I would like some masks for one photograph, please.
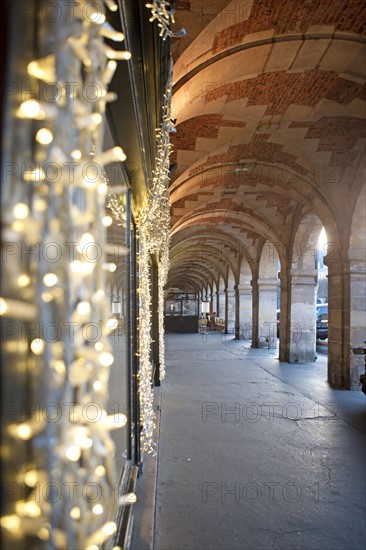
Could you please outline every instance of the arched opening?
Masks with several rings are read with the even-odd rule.
[[[234,274],[229,267],[228,274],[228,279],[226,292],[227,302],[226,330],[228,334],[235,334],[236,314],[236,310],[235,287],[235,279]]]
[[[252,313],[253,309],[252,290],[252,270],[246,258],[243,258],[241,262],[238,287],[239,309],[239,316],[240,338],[244,340],[252,340],[252,325],[253,317]]]
[[[316,359],[316,308],[318,285],[317,267],[318,263],[318,242],[323,225],[315,213],[311,212],[303,216],[297,228],[290,252],[290,258],[291,264],[289,286],[289,324],[287,330],[289,337],[289,362],[300,363],[311,362]]]
[[[260,258],[257,284],[253,286],[253,293],[255,289],[257,296],[253,296],[253,309],[257,308],[257,316],[258,322],[256,325],[256,330],[253,329],[253,347],[265,347],[269,349],[275,349],[277,346],[277,291],[279,283],[278,278],[278,265],[279,257],[275,245],[267,240],[263,245]]]
[[[366,336],[366,259],[366,213],[365,209],[366,201],[366,186],[364,185],[359,195],[353,215],[351,230],[350,243],[348,254],[350,270],[350,368],[350,389],[358,389],[360,386],[360,375],[365,372],[365,365],[364,356],[356,355],[353,352],[353,348],[364,347]]]

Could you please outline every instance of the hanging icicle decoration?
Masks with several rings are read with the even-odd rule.
[[[167,37],[180,38],[186,36],[186,31],[183,27],[179,32],[175,33],[170,29],[171,25],[175,23],[174,15],[175,11],[171,4],[172,2],[164,0],[153,0],[153,2],[145,5],[150,9],[152,14],[151,18],[148,20],[151,22],[157,20],[160,31],[159,36],[165,41]]]
[[[21,318],[38,319],[42,327],[51,326],[63,329],[60,336],[36,338],[30,342],[30,355],[43,362],[42,379],[49,389],[44,402],[52,406],[57,418],[53,420],[41,415],[41,421],[32,415],[10,428],[11,436],[27,442],[36,458],[40,448],[46,448],[47,458],[44,469],[33,469],[22,473],[27,490],[26,499],[18,502],[13,512],[1,518],[2,525],[10,531],[38,539],[37,545],[44,543],[49,548],[65,549],[72,548],[94,549],[108,540],[116,530],[116,523],[108,521],[116,476],[113,456],[115,448],[109,431],[125,426],[127,419],[123,414],[108,415],[106,411],[109,371],[114,359],[109,338],[111,333],[105,296],[105,264],[106,227],[110,224],[105,214],[106,186],[102,167],[110,162],[123,162],[126,157],[121,148],[116,147],[106,152],[101,151],[106,102],[116,98],[108,93],[108,85],[117,66],[115,59],[129,59],[129,52],[115,52],[105,45],[103,37],[121,42],[124,37],[106,23],[103,2],[96,0],[91,4],[86,0],[80,0],[75,6],[75,19],[71,24],[66,20],[54,24],[56,51],[46,57],[32,61],[28,66],[28,73],[35,78],[55,85],[60,92],[55,102],[27,100],[19,105],[17,117],[42,121],[43,127],[37,131],[35,149],[40,148],[46,164],[59,168],[59,178],[50,180],[51,172],[38,167],[23,174],[33,193],[31,206],[21,203],[15,204],[7,222],[11,231],[25,241],[31,237],[44,250],[50,244],[60,252],[60,258],[51,262],[43,256],[31,275],[38,278],[34,301],[22,309]],[[20,316],[21,304],[1,299],[2,313]],[[106,6],[114,12],[118,6],[113,0],[105,0]],[[80,88],[71,93],[66,83],[78,83]],[[26,285],[28,277],[25,273],[19,284]],[[88,90],[86,97],[79,89]]]
[[[164,296],[163,292],[167,279],[169,267],[169,239],[170,220],[169,179],[169,158],[171,151],[170,134],[172,130],[171,109],[172,85],[172,66],[171,66],[165,94],[163,100],[161,127],[157,131],[157,153],[156,164],[146,205],[140,215],[139,224],[139,240],[140,244],[139,257],[139,300],[140,308],[139,323],[140,345],[140,386],[143,390],[140,397],[144,448],[147,452],[155,453],[153,439],[154,420],[152,382],[151,378],[152,366],[150,361],[151,343],[151,296],[149,262],[151,254],[156,254],[158,258],[158,302],[160,378],[163,379],[165,375],[164,316]]]

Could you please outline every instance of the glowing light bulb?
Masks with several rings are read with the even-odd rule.
[[[122,42],[125,38],[124,34],[121,32],[115,30],[108,22],[104,22],[100,31],[101,36],[103,36],[116,42]]]
[[[108,61],[107,66],[104,72],[103,79],[103,83],[107,86],[110,82],[112,78],[117,67],[117,63],[115,60],[112,60]]]
[[[99,515],[103,513],[103,506],[101,504],[97,504],[93,506],[92,510],[94,514]]]
[[[86,315],[90,314],[91,310],[91,307],[89,302],[83,301],[84,302],[79,302],[79,304],[77,306],[77,310],[80,315]]]
[[[108,7],[110,11],[114,12],[118,10],[118,5],[113,1],[115,0],[105,0],[105,2]]]
[[[53,134],[50,129],[44,128],[40,128],[42,129],[39,129],[35,137],[36,141],[43,145],[47,145],[51,143],[53,140]]]
[[[76,520],[80,519],[81,515],[81,512],[79,507],[78,506],[74,506],[70,511],[70,518]]]
[[[16,511],[19,515],[23,516],[34,517],[32,518],[40,517],[41,515],[41,510],[38,504],[34,501],[30,501],[26,502],[22,501],[18,501],[15,505]]]
[[[73,462],[74,462],[78,461],[81,455],[81,451],[79,446],[74,445],[70,445],[66,450],[65,454],[68,459]]]
[[[55,68],[55,55],[51,54],[47,56],[30,62],[27,67],[28,73],[32,76],[39,79],[49,83],[54,83],[57,79]]]
[[[21,104],[19,110],[21,115],[27,118],[32,118],[36,116],[40,113],[41,110],[40,105],[36,100],[27,100]]]
[[[30,471],[26,472],[24,478],[25,484],[29,486],[30,487],[34,487],[36,484],[38,480],[38,474],[36,470],[28,470]]]
[[[102,465],[100,465],[96,467],[94,471],[95,475],[97,475],[99,477],[104,477],[106,474],[106,468]]]
[[[44,342],[42,339],[38,338],[36,339],[35,339],[31,342],[30,347],[32,351],[35,355],[40,355],[43,353],[44,349]]]
[[[1,525],[4,528],[9,531],[14,533],[19,532],[21,521],[19,517],[15,514],[8,516],[4,516],[0,519]]]
[[[96,391],[100,391],[102,388],[102,382],[99,380],[95,380],[97,381],[94,381],[93,385],[93,389]]]
[[[75,160],[80,160],[82,155],[81,151],[77,149],[76,149],[71,152],[71,157]]]
[[[34,201],[34,209],[39,212],[44,212],[47,208],[48,207],[47,203],[44,199],[38,198],[37,197]]]
[[[30,284],[30,278],[27,274],[23,274],[18,277],[18,284],[20,287],[24,287]]]
[[[85,437],[87,438],[82,439],[80,443],[80,447],[83,449],[87,449],[92,447],[93,443],[92,439],[89,437]]]
[[[53,364],[53,366],[56,372],[61,375],[65,374],[66,370],[65,364],[63,360],[55,360]]]
[[[15,218],[19,220],[25,219],[29,214],[29,208],[26,204],[22,203],[17,203],[13,208],[13,213]]]
[[[22,423],[17,426],[15,431],[19,438],[23,439],[24,440],[28,440],[30,439],[32,435],[32,431],[30,426],[28,424],[24,423]]]
[[[133,504],[137,501],[137,497],[135,493],[128,493],[124,495],[122,495],[119,499],[119,503],[122,504]]]
[[[41,295],[43,301],[47,303],[52,301],[54,298],[52,294],[48,292],[43,292]]]
[[[132,55],[131,52],[127,51],[118,51],[111,49],[106,52],[108,59],[128,60],[131,59]]]
[[[89,15],[89,17],[90,21],[96,24],[102,25],[105,21],[105,15],[101,12],[96,11]]]
[[[97,125],[101,123],[102,121],[102,117],[100,113],[92,113],[91,117],[92,119],[93,124]]]
[[[122,162],[126,160],[127,158],[127,157],[121,147],[115,147],[114,146],[113,151],[117,159]]]
[[[46,273],[43,278],[43,283],[48,287],[50,287],[55,286],[58,280],[57,275],[53,273]]]
[[[114,522],[108,522],[103,526],[102,530],[105,535],[109,536],[115,533],[117,528],[116,523]]]
[[[5,300],[1,297],[0,300],[0,315],[4,315],[6,312],[8,308],[8,306]]]
[[[103,194],[107,194],[108,190],[108,188],[107,184],[103,183],[99,184],[97,189],[98,193]]]
[[[97,351],[101,351],[104,347],[103,343],[101,342],[97,342],[95,345],[95,350]]]
[[[102,352],[99,356],[100,365],[108,367],[112,365],[114,361],[114,358],[112,354],[108,352]]]
[[[106,215],[102,217],[102,222],[104,226],[109,227],[113,222],[113,218],[111,216],[107,215]]]
[[[42,527],[38,530],[37,535],[42,541],[46,541],[49,540],[49,531],[46,527]]]
[[[40,507],[37,503],[33,501],[30,501],[26,503],[25,507],[25,511],[27,516],[35,518],[36,517],[40,517],[42,512]]]

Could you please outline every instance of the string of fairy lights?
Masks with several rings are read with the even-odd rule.
[[[151,379],[152,367],[150,358],[151,348],[151,309],[150,256],[155,253],[158,258],[158,311],[160,379],[164,378],[165,372],[164,315],[164,289],[167,279],[169,267],[169,253],[170,205],[168,185],[171,147],[170,138],[170,133],[173,129],[171,116],[172,80],[172,67],[171,65],[166,90],[163,98],[162,113],[162,122],[160,128],[156,131],[157,137],[157,152],[156,163],[146,205],[140,214],[139,223],[139,303],[140,307],[139,322],[140,346],[139,352],[140,358],[140,386],[141,390],[140,405],[143,429],[142,437],[144,450],[150,453],[155,454],[153,438],[154,423],[153,398],[153,392],[151,386]]]
[[[153,0],[153,3],[146,4],[146,7],[150,9],[152,14],[149,20],[151,22],[157,21],[158,26],[160,30],[159,34],[162,39],[165,40],[169,37],[174,37],[181,38],[186,35],[186,31],[183,27],[179,32],[176,33],[171,30],[171,25],[175,23],[175,19],[174,17],[175,11],[173,7],[173,2],[165,0]]]
[[[29,285],[34,278],[34,295],[31,301],[0,298],[0,314],[12,319],[39,320],[42,325],[67,326],[58,338],[37,337],[29,341],[30,364],[39,361],[38,378],[46,379],[47,401],[53,403],[59,415],[57,421],[41,421],[31,415],[9,429],[11,436],[27,443],[34,454],[46,448],[46,464],[22,471],[20,481],[27,486],[27,498],[16,503],[14,510],[1,518],[1,525],[16,536],[20,533],[44,543],[50,549],[80,548],[95,550],[112,538],[118,526],[110,519],[110,508],[115,496],[113,482],[116,478],[113,456],[114,446],[110,432],[125,425],[127,421],[125,414],[107,414],[108,382],[114,359],[109,337],[117,325],[109,316],[105,290],[107,273],[115,271],[116,265],[106,261],[107,229],[114,221],[105,209],[107,205],[118,225],[126,225],[126,214],[122,197],[109,191],[103,167],[112,162],[124,162],[127,156],[119,146],[103,152],[102,146],[106,104],[117,97],[108,90],[119,60],[130,60],[131,52],[112,49],[103,38],[118,42],[125,40],[123,34],[113,29],[106,20],[105,10],[117,11],[119,5],[113,0],[81,0],[74,6],[74,23],[58,22],[54,27],[56,51],[30,62],[27,68],[29,76],[42,85],[56,85],[57,94],[51,99],[27,99],[19,104],[16,117],[36,122],[34,167],[22,174],[32,200],[28,202],[16,202],[6,215],[5,228],[16,242],[39,243],[42,249],[51,244],[61,251],[60,258],[52,263],[43,258],[39,264],[30,266],[31,275],[23,274],[18,278],[20,288]],[[164,287],[168,277],[170,209],[168,192],[171,119],[172,73],[171,69],[163,104],[161,127],[157,131],[157,160],[146,205],[139,217],[139,303],[140,365],[139,384],[144,451],[155,453],[153,440],[154,420],[150,357],[151,343],[151,311],[150,258],[153,253],[158,256],[158,310],[160,379],[165,377],[164,317]],[[147,5],[152,11],[151,21],[158,20],[161,37],[183,36],[185,31],[175,34],[169,29],[175,18],[170,2],[155,2]],[[137,500],[134,494],[118,495],[118,505],[129,505]],[[60,170],[56,181],[45,167],[51,164]],[[74,90],[68,83],[81,83],[88,93],[86,98],[79,89]],[[50,499],[49,488],[58,493],[56,499]],[[36,162],[38,152],[44,163]],[[95,251],[101,252],[96,261]]]
[[[37,166],[23,174],[31,199],[30,203],[16,202],[4,223],[15,241],[38,242],[43,250],[51,243],[61,251],[60,258],[51,263],[44,258],[30,270],[36,282],[33,301],[23,302],[1,298],[1,314],[13,319],[40,319],[41,325],[68,326],[58,338],[37,337],[29,342],[30,365],[33,357],[43,365],[37,376],[47,381],[47,404],[52,403],[58,413],[57,421],[44,421],[31,415],[21,423],[12,425],[9,430],[12,437],[27,442],[35,455],[45,447],[47,458],[45,467],[29,469],[23,473],[20,481],[27,486],[27,498],[17,502],[13,512],[1,518],[1,525],[11,532],[43,541],[49,549],[79,548],[96,550],[114,535],[117,527],[114,521],[109,521],[111,504],[114,500],[113,485],[116,475],[113,456],[114,447],[110,431],[124,426],[128,420],[124,414],[108,414],[106,409],[110,369],[114,360],[109,336],[116,327],[115,320],[110,318],[104,291],[106,272],[114,270],[116,266],[105,261],[106,229],[112,223],[105,211],[107,186],[103,176],[103,167],[110,162],[123,162],[127,157],[119,146],[103,153],[102,145],[106,103],[116,98],[107,90],[119,60],[127,60],[132,56],[126,51],[116,51],[105,44],[104,37],[117,42],[123,42],[123,34],[114,30],[106,21],[105,8],[116,11],[119,6],[112,0],[96,0],[92,3],[82,0],[75,4],[73,25],[61,22],[54,26],[57,50],[43,58],[33,60],[28,66],[28,74],[41,84],[54,84],[59,92],[52,101],[29,99],[21,103],[16,114],[18,118],[36,121],[40,127],[35,136],[35,149],[45,161],[43,167]],[[81,83],[88,91],[87,98],[78,90],[69,89],[68,83]],[[57,181],[51,179],[45,166],[51,164],[59,169]],[[118,495],[120,503],[127,505],[135,501],[135,495]],[[64,167],[73,165],[72,179]],[[23,286],[29,283],[30,276],[24,275]],[[112,202],[123,216],[119,206],[112,196]],[[50,498],[50,488],[53,495],[56,491],[57,498]],[[96,260],[95,251],[102,253]],[[70,244],[74,244],[70,257]]]

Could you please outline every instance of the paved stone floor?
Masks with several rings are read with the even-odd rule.
[[[365,512],[365,397],[362,393],[332,390],[326,382],[326,357],[320,356],[315,364],[291,365],[278,362],[275,351],[250,349],[249,343],[229,339],[222,341],[221,335],[211,333],[205,342],[201,335],[168,335],[166,340],[167,350],[167,377],[162,386],[159,453],[156,498],[154,550],[265,550],[270,549],[349,550],[364,550],[366,545]]]

